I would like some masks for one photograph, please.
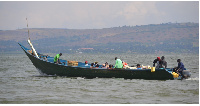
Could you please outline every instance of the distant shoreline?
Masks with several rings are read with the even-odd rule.
[[[186,53],[199,54],[199,23],[192,23],[170,23],[154,24],[135,26],[125,26],[127,25],[117,27],[98,29],[69,29],[47,28],[29,28],[31,41],[35,47],[36,51],[43,52],[50,52],[48,53],[57,52],[64,52],[73,54],[76,53],[121,53],[144,54],[153,54],[157,53],[161,54],[178,53]],[[20,43],[26,47],[30,47],[27,43],[28,35],[27,29],[23,29],[19,30],[0,31],[0,52],[11,52],[20,50],[18,43]],[[84,48],[90,48],[88,49],[82,49]]]

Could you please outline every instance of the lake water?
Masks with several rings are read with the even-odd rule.
[[[166,80],[162,81],[158,80],[146,80],[140,79],[126,80],[122,78],[103,78],[85,79],[80,77],[76,78],[58,77],[42,77],[25,54],[26,53],[20,54],[0,54],[0,103],[5,104],[71,104],[158,104],[199,104],[199,55],[182,55],[178,54],[174,55],[164,55],[168,63],[168,67],[174,67],[178,65],[176,61],[179,57],[181,59],[187,69],[191,71],[192,77],[186,80]],[[138,64],[148,65],[152,66],[152,62],[158,55],[146,55],[124,54],[96,54],[92,55],[84,54],[69,54],[63,53],[60,59],[74,60],[83,62],[87,60],[89,63],[97,61],[101,64],[107,62],[110,64],[114,64],[115,62],[114,58],[117,57],[123,60],[129,64],[129,66]],[[51,56],[55,56],[57,54],[47,54]],[[159,55],[160,57],[163,55]]]

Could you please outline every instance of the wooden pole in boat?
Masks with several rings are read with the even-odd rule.
[[[28,33],[29,40],[30,38],[28,25],[28,21],[26,16],[27,25]]]
[[[29,37],[28,42],[32,50],[34,55],[38,58],[39,58],[38,54],[37,53],[30,40],[29,30],[28,25],[28,21],[26,17],[27,23],[28,35]]]

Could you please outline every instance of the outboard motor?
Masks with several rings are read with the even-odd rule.
[[[186,79],[190,77],[191,76],[191,72],[188,70],[183,70],[183,72],[182,72],[185,78]]]

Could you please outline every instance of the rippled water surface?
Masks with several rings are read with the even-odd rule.
[[[176,61],[179,57],[181,59],[187,69],[191,71],[192,75],[190,79],[184,80],[167,80],[163,81],[157,80],[144,80],[140,79],[126,80],[122,78],[103,78],[85,79],[80,77],[76,78],[58,77],[53,76],[45,77],[40,76],[39,73],[25,54],[0,54],[0,103],[10,103],[19,104],[29,103],[34,104],[43,103],[41,104],[50,103],[54,103],[58,104],[62,103],[67,104],[117,104],[147,104],[151,103],[172,104],[199,104],[199,55],[165,55],[166,59],[168,63],[168,67],[173,67],[178,65]],[[116,56],[132,65],[136,65],[137,63],[145,65],[152,65],[152,61],[158,56],[154,55],[149,55],[119,54],[121,55],[105,54],[92,55],[82,54],[75,54],[71,55],[67,54],[63,54],[60,58],[70,60],[75,60],[83,62],[86,60],[91,63],[97,61],[101,64],[107,62],[110,64],[115,64],[114,57]],[[57,54],[49,54],[51,57]]]

